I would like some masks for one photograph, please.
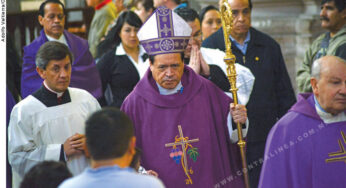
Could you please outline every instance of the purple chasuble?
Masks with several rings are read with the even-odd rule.
[[[74,61],[72,64],[71,81],[69,86],[79,88],[86,90],[90,93],[96,98],[100,98],[102,95],[102,88],[99,73],[96,67],[95,61],[91,55],[87,41],[64,30],[64,35],[68,44],[68,46],[74,57]],[[36,63],[35,65],[36,54],[40,47],[48,40],[43,30],[40,31],[40,36],[35,39],[32,43],[24,47],[24,53],[22,69],[21,86],[21,90],[22,98],[24,98],[32,93],[41,87],[43,80],[39,75],[36,70]]]
[[[144,77],[137,85],[133,91],[125,100],[121,108],[133,121],[135,128],[135,133],[137,140],[137,144],[143,151],[141,159],[141,165],[147,169],[151,169],[158,172],[160,178],[167,187],[199,187],[243,187],[243,178],[240,173],[241,165],[239,150],[236,144],[231,144],[227,125],[227,116],[229,112],[229,106],[231,99],[212,83],[202,77],[195,74],[193,70],[185,65],[182,79],[183,91],[170,95],[161,95],[149,69]],[[200,155],[190,157],[189,151],[186,152],[187,164],[192,184],[188,185],[185,183],[188,178],[185,173],[183,167],[182,158],[176,161],[177,157],[173,158],[172,155],[179,153],[171,147],[165,147],[166,144],[175,142],[175,137],[179,137],[178,125],[181,125],[183,135],[190,140],[199,139],[197,142],[190,143]],[[177,150],[182,152],[182,146],[176,145]],[[237,171],[240,175],[236,175]]]
[[[300,94],[298,97],[298,102],[291,108],[287,114],[280,119],[272,129],[268,135],[265,152],[265,158],[261,174],[259,187],[268,188],[296,188],[301,187],[312,188],[346,188],[346,121],[327,124],[320,118],[315,109],[313,94],[309,94]]]

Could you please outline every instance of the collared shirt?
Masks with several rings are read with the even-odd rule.
[[[183,92],[183,88],[184,88],[182,85],[181,81],[180,81],[177,86],[173,89],[166,89],[162,87],[157,83],[156,83],[158,87],[159,91],[160,94],[163,95],[171,95],[177,93],[179,91],[181,93]]]
[[[57,94],[57,98],[61,97],[62,96],[64,92],[56,92],[50,88],[48,86],[45,81],[43,83],[46,88],[51,92]]]
[[[59,39],[54,39],[56,38],[50,37],[50,36],[46,34],[46,36],[49,42],[50,41],[55,41],[65,44],[67,47],[68,45],[66,39],[63,33],[62,35],[61,35]]]
[[[250,41],[250,31],[248,31],[246,38],[244,41],[244,44],[243,45],[237,42],[231,35],[229,36],[231,41],[235,44],[238,49],[245,55],[247,50],[248,44]]]
[[[340,113],[336,115],[333,115],[325,111],[320,105],[315,96],[314,95],[315,106],[317,113],[320,117],[325,123],[333,123],[337,122],[346,121],[346,115],[345,111]]]
[[[139,45],[139,50],[138,63],[134,61],[134,60],[131,56],[127,55],[123,47],[122,43],[121,43],[117,46],[116,50],[115,55],[119,56],[124,55],[126,55],[130,60],[137,70],[139,74],[140,78],[142,78],[147,70],[149,65],[147,62],[146,64],[142,57],[145,53],[145,51],[141,45]]]

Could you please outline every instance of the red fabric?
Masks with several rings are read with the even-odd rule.
[[[111,0],[105,0],[99,4],[95,7],[95,10],[98,10],[102,8],[109,3],[113,1]]]

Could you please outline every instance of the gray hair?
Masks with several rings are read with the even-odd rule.
[[[318,59],[313,62],[311,70],[311,79],[312,77],[317,79],[318,81],[320,78],[320,76],[322,64],[326,61],[322,61],[322,58],[324,57],[322,57]],[[337,60],[339,62],[346,63],[346,60],[343,59],[339,57],[335,56],[334,56]]]
[[[47,42],[41,46],[36,55],[36,60],[35,62],[37,67],[43,70],[45,70],[48,64],[51,60],[61,60],[69,56],[71,63],[73,62],[73,56],[69,49],[66,45],[59,42],[54,41],[51,41]]]

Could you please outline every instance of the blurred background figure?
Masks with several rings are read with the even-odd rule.
[[[210,5],[201,10],[199,16],[199,18],[201,22],[202,40],[204,40],[210,36],[212,34],[218,30],[221,26],[221,18],[219,10],[214,6]]]
[[[24,177],[23,181],[21,183],[20,188],[57,188],[59,184],[61,184],[64,180],[69,178],[73,176],[72,175],[71,173],[63,162],[49,161],[44,161],[32,167]]]
[[[95,59],[96,55],[96,50],[97,46],[100,42],[102,37],[105,35],[108,25],[117,17],[118,11],[116,8],[115,4],[110,0],[86,0],[87,5],[94,8],[95,9],[95,13],[92,20],[89,31],[88,40],[89,45],[91,54]]]
[[[143,23],[147,20],[148,17],[152,14],[155,9],[153,4],[153,0],[135,0],[134,3],[135,10],[134,11],[140,18]]]
[[[143,76],[150,64],[145,63],[147,56],[143,48],[139,44],[137,33],[142,24],[142,22],[138,16],[133,11],[124,11],[119,17],[116,24],[109,33],[104,41],[99,45],[98,50],[100,59],[97,65],[97,67],[100,73],[103,91],[107,96],[103,97],[100,101],[101,106],[109,105],[114,106],[119,108],[128,94],[132,91],[134,87]],[[106,92],[107,87],[111,93]]]

